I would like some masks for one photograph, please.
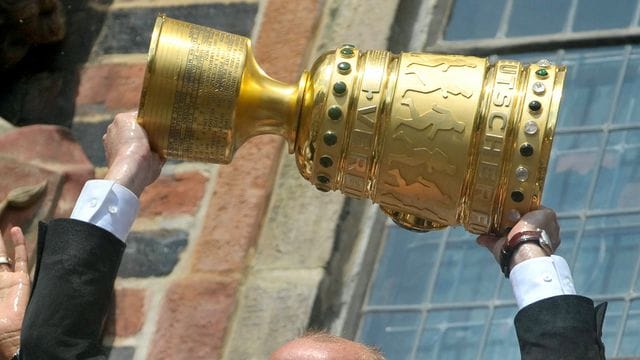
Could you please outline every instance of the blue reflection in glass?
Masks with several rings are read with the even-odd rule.
[[[360,335],[358,340],[366,344],[378,347],[384,354],[387,359],[409,359],[420,323],[421,315],[419,312],[375,313],[366,314],[361,324]]]
[[[485,308],[474,308],[472,309],[462,309],[431,311],[427,313],[426,326],[421,336],[415,359],[423,359],[456,360],[469,358],[469,354],[476,354],[479,350],[483,332],[488,316],[488,310]]]
[[[392,226],[389,230],[384,246],[384,250],[375,273],[369,301],[369,305],[394,305],[421,304],[425,299],[430,273],[434,272],[439,248],[447,231],[422,234],[409,231]]]
[[[488,38],[494,38],[497,32],[505,2],[507,0],[485,0],[481,1],[475,0],[456,0],[454,5],[447,29],[445,35],[445,40],[464,40]]]
[[[637,6],[637,0],[615,0],[615,2],[596,0],[579,0],[577,8],[573,28],[573,32],[583,31],[604,29],[625,28],[629,27]]]
[[[535,1],[513,1],[513,7],[508,27],[507,36],[512,37],[527,36],[557,33],[562,31],[565,25],[571,0],[537,0]],[[477,2],[482,3],[482,1]]]

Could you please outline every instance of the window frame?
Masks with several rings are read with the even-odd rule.
[[[567,50],[574,49],[599,47],[624,46],[624,62],[615,83],[616,89],[606,124],[600,125],[567,127],[556,129],[556,134],[570,134],[594,132],[603,132],[604,136],[599,147],[598,164],[602,164],[602,160],[606,153],[610,133],[616,131],[640,129],[640,123],[612,124],[611,120],[615,115],[614,107],[618,102],[618,98],[628,65],[633,46],[640,44],[640,0],[632,19],[632,26],[626,29],[616,29],[574,32],[569,31],[574,18],[579,0],[571,0],[569,18],[562,33],[508,38],[504,36],[514,0],[506,0],[497,38],[453,41],[444,39],[444,35],[450,19],[455,0],[400,0],[388,41],[388,48],[394,52],[411,51],[487,56],[517,53],[555,51],[562,58]],[[375,221],[384,223],[384,231],[373,232],[369,246],[376,246],[375,251],[371,251],[368,259],[361,259],[362,264],[359,273],[371,273],[366,279],[360,279],[360,290],[363,285],[366,290],[361,297],[353,297],[354,293],[345,292],[342,296],[342,300],[348,300],[348,312],[358,311],[342,317],[353,320],[352,326],[347,326],[342,322],[334,322],[331,328],[333,332],[348,338],[357,339],[366,310],[366,302],[369,297],[376,270],[386,242],[388,225],[392,223],[388,218],[379,218]],[[582,239],[587,227],[587,218],[612,215],[640,214],[640,207],[619,209],[597,210],[589,209],[598,180],[601,166],[598,166],[592,178],[588,193],[590,198],[584,210],[559,214],[559,219],[583,219],[578,231],[571,257],[567,259],[572,269],[575,264]],[[613,354],[619,354],[630,313],[633,301],[640,301],[640,295],[632,298],[628,293],[620,295],[606,295],[590,296],[595,301],[623,301],[624,305],[620,316]],[[496,300],[490,301],[491,319],[495,308],[513,305],[515,301]],[[456,304],[455,306],[428,305],[427,310],[443,308],[463,308],[477,304],[474,302]],[[487,343],[487,334],[494,320],[487,322],[483,335],[483,340],[478,357],[482,354]],[[640,257],[636,262],[633,284],[639,281]],[[364,216],[363,224],[373,218]],[[376,206],[369,206],[375,211],[379,211]],[[403,21],[403,17],[408,19],[414,21]],[[487,300],[481,303],[486,306]]]

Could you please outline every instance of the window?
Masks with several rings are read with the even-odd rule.
[[[558,254],[566,258],[572,268],[577,291],[598,301],[609,301],[603,336],[608,358],[640,356],[640,235],[640,73],[639,0],[621,0],[614,3],[595,0],[546,0],[526,1],[504,0],[440,0],[427,10],[432,12],[429,24],[419,23],[411,30],[410,46],[421,43],[419,50],[500,56],[530,62],[543,58],[568,65],[568,72],[542,204],[557,210],[560,219],[562,242]],[[504,279],[487,251],[478,247],[473,236],[458,227],[425,234],[410,233],[388,222],[362,309],[356,339],[381,347],[389,359],[474,359],[519,358],[519,351],[512,320],[517,310],[509,282]],[[406,0],[401,2],[396,22],[425,11],[425,5],[417,1]],[[429,29],[425,39],[420,28]]]

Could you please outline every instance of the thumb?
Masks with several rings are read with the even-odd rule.
[[[499,239],[498,237],[490,235],[481,235],[477,237],[476,242],[480,245],[488,248],[492,250],[495,244]]]

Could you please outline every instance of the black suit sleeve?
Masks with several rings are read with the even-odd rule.
[[[572,359],[581,360],[604,359],[604,346],[601,340],[603,318],[606,310],[606,303],[594,308],[593,300],[585,297],[576,295],[562,295],[545,299],[526,306],[517,313],[515,320],[515,325],[521,352],[522,359],[530,360],[545,359],[567,360]]]
[[[113,287],[124,249],[124,243],[107,231],[94,225],[71,219],[58,219],[50,222],[47,227],[41,224],[38,239],[38,259],[32,292],[23,323],[21,338],[20,359],[33,360],[106,359],[101,344],[103,324],[111,299]]]

